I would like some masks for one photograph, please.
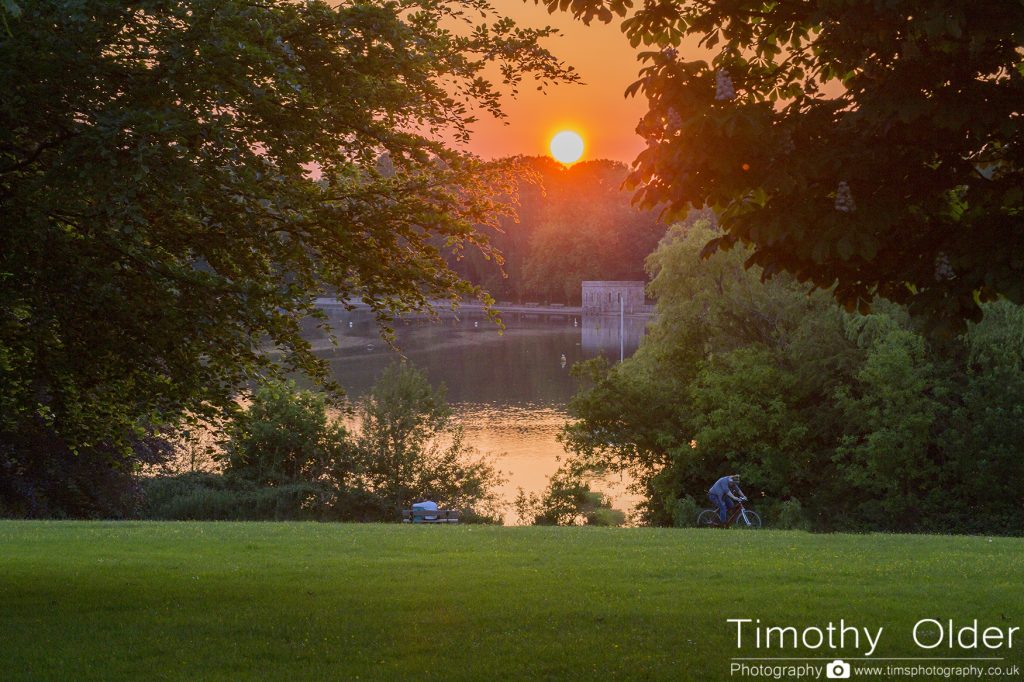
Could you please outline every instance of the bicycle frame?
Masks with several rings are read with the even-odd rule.
[[[746,509],[743,502],[739,502],[728,514],[724,527],[728,527],[736,523],[738,519],[742,518],[742,522],[746,525],[750,525],[750,524],[745,514]]]
[[[733,510],[729,513],[729,517],[725,521],[725,525],[729,526],[736,522],[736,520],[741,518],[744,525],[751,525],[750,519],[746,518],[746,507],[744,507],[742,501],[733,508]]]

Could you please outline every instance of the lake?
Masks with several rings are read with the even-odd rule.
[[[425,372],[433,385],[445,385],[448,400],[465,431],[467,443],[483,453],[491,454],[507,479],[500,492],[510,502],[520,487],[528,492],[541,492],[565,453],[556,436],[568,418],[566,405],[578,387],[569,370],[574,362],[602,355],[618,361],[620,322],[619,316],[583,316],[571,310],[503,313],[504,334],[480,310],[465,310],[457,315],[447,312],[437,320],[420,317],[400,321],[395,325],[398,346],[408,361]],[[338,348],[319,351],[329,361],[333,376],[353,398],[361,395],[371,387],[385,367],[401,356],[381,341],[372,315],[366,310],[346,311],[339,307],[325,308],[340,340]],[[623,352],[626,358],[637,349],[649,318],[642,316],[624,317]],[[634,500],[624,490],[624,481],[604,480],[594,486],[611,495],[619,508],[629,507]],[[325,347],[327,339],[310,336],[316,346]],[[510,508],[504,517],[507,524],[515,521]]]

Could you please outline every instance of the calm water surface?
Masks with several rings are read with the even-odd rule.
[[[506,329],[503,334],[479,312],[443,316],[441,320],[412,319],[396,324],[398,346],[407,360],[424,371],[434,386],[445,385],[448,399],[465,431],[467,442],[481,452],[492,455],[508,481],[502,486],[503,497],[510,502],[519,487],[528,492],[541,492],[565,453],[556,436],[567,420],[566,404],[578,387],[569,370],[574,362],[602,354],[616,361],[619,355],[619,317],[583,317],[571,314],[503,314]],[[339,309],[328,312],[340,340],[340,348],[321,351],[329,361],[334,377],[353,397],[361,395],[371,387],[385,367],[401,356],[380,341],[372,316],[364,311],[347,312]],[[629,356],[638,346],[648,319],[643,317],[626,317],[623,352]],[[597,486],[610,494],[621,509],[633,503],[620,480],[609,480]],[[510,508],[506,514],[506,524],[515,520]]]

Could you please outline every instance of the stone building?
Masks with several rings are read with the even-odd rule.
[[[625,303],[624,310],[626,314],[635,314],[647,312],[645,304],[645,281],[582,281],[582,306],[584,314],[618,314],[620,310],[619,296],[623,296]]]

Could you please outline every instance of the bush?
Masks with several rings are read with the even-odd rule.
[[[811,525],[799,500],[795,498],[783,501],[774,506],[772,513],[771,526],[779,529],[798,530],[808,530]],[[765,523],[764,516],[761,521]]]
[[[586,524],[589,525],[607,527],[615,527],[623,525],[626,520],[626,514],[621,510],[600,506],[585,514]]]
[[[672,525],[677,528],[690,527],[695,527],[697,518],[703,508],[690,496],[684,496],[683,498],[670,500],[666,506],[669,514],[672,519]]]
[[[142,484],[144,500],[139,512],[141,518],[156,520],[303,520],[330,521],[395,521],[398,517],[397,510],[382,503],[380,499],[360,489],[339,489],[325,482],[301,482],[272,486],[261,486],[243,477],[204,473],[187,473],[175,476],[164,476],[144,479]]]
[[[503,479],[489,459],[480,456],[464,442],[464,433],[446,402],[444,386],[434,389],[424,373],[403,362],[388,367],[370,392],[360,401],[357,411],[358,426],[354,431],[352,449],[355,454],[355,479],[359,487],[371,493],[392,509],[407,508],[419,497],[427,497],[445,508],[462,510],[465,518],[498,518],[500,505],[496,489]]]
[[[295,383],[271,382],[254,392],[251,403],[225,428],[224,474],[194,473],[148,479],[144,484],[146,499],[140,516],[151,519],[400,521],[399,509],[408,508],[416,497],[428,496],[444,508],[461,510],[464,523],[493,523],[499,520],[496,486],[502,479],[491,463],[464,445],[462,431],[453,421],[442,390],[434,390],[422,373],[403,364],[390,367],[359,406],[359,425],[351,435],[329,412],[326,397],[296,388]]]
[[[460,510],[460,515],[459,522],[465,524],[494,525],[503,525],[504,521],[500,516],[492,515],[481,513],[471,508]]]
[[[563,466],[550,477],[548,486],[543,493],[526,494],[521,488],[513,505],[521,522],[536,525],[579,525],[618,526],[625,523],[626,516],[624,512],[612,508],[610,499],[602,493],[591,490],[589,483],[583,478],[583,472]]]
[[[296,483],[270,487],[257,485],[243,478],[201,473],[190,473],[172,477],[156,477],[143,482],[145,501],[140,514],[143,518],[158,520],[322,520],[327,515],[328,503],[335,495],[330,487],[311,483]]]
[[[226,473],[248,479],[259,485],[275,486],[334,478],[336,483],[344,484],[344,477],[352,468],[352,451],[345,429],[335,420],[329,418],[327,396],[298,388],[294,382],[269,382],[255,391],[250,405],[227,425],[225,447]]]

